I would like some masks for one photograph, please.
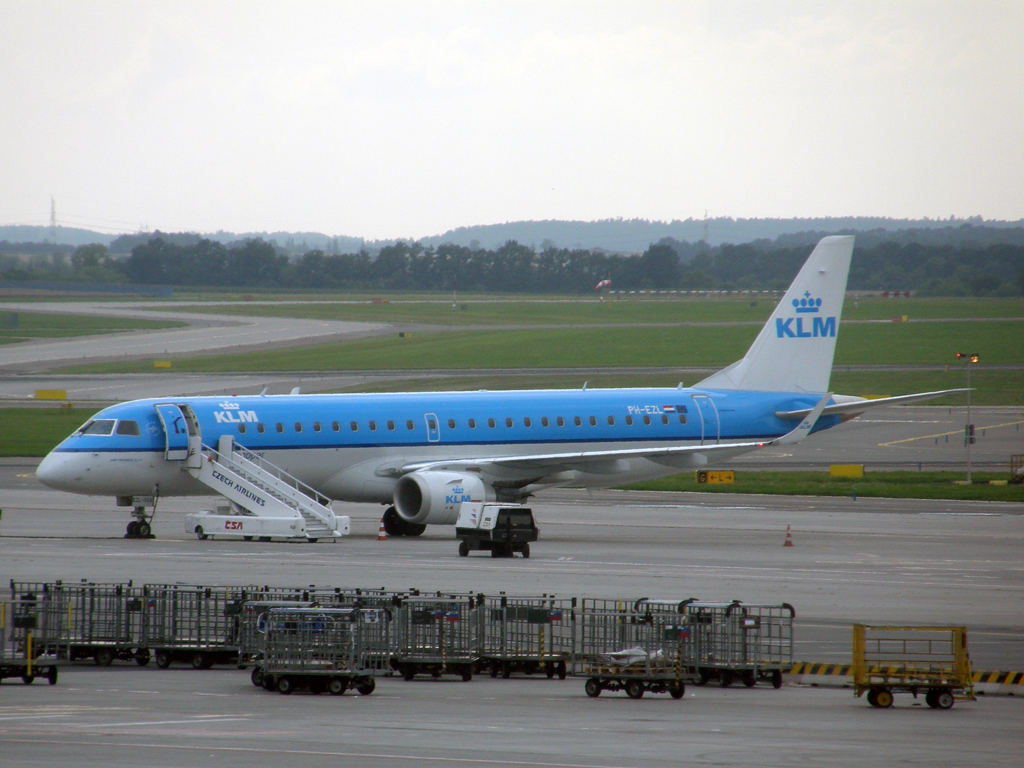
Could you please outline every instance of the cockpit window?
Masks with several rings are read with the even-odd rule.
[[[115,432],[117,435],[126,436],[140,436],[140,431],[138,423],[133,420],[118,420]]]
[[[112,435],[114,428],[115,420],[111,419],[98,419],[89,421],[79,429],[77,434],[82,435]]]

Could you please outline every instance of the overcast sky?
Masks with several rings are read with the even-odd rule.
[[[722,2],[289,2],[3,0],[0,4],[0,224],[48,224],[52,194],[60,223],[110,231],[309,231],[374,238],[423,237],[459,226],[529,219],[684,218],[855,215],[1024,219],[1024,2]]]

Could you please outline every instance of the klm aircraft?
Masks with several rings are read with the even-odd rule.
[[[870,400],[830,393],[829,382],[854,238],[834,235],[821,239],[744,358],[690,388],[542,390],[526,391],[164,398],[132,401],[106,408],[60,444],[39,465],[36,476],[48,486],[73,493],[114,496],[120,505],[133,507],[129,536],[149,536],[151,513],[144,498],[220,494],[231,502],[227,515],[209,518],[217,530],[194,526],[201,538],[210,533],[279,534],[284,524],[291,538],[337,537],[347,532],[348,518],[333,514],[332,500],[387,504],[383,524],[390,535],[419,535],[427,524],[455,524],[462,503],[483,501],[520,502],[545,489],[560,487],[604,487],[651,479],[703,467],[771,445],[796,442],[878,406],[927,400],[955,390]]]

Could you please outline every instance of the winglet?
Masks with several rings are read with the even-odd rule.
[[[773,444],[794,444],[803,440],[810,432],[824,409],[834,394],[830,392],[824,396],[796,428],[771,443]]]

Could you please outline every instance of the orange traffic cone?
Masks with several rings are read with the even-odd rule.
[[[793,542],[789,525],[787,525],[787,529],[785,541],[783,547],[795,547]]]
[[[380,525],[377,540],[380,541],[386,541],[388,537],[387,536],[383,519],[382,518]]]

